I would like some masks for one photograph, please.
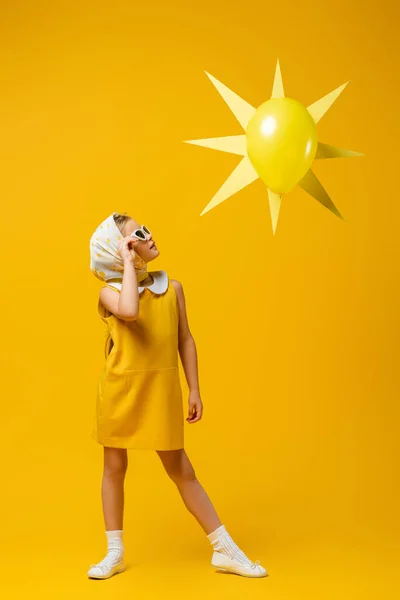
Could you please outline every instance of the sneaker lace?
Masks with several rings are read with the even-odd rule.
[[[256,560],[255,562],[252,562],[251,567],[252,568],[254,569],[255,568],[259,565],[260,565],[260,560]]]

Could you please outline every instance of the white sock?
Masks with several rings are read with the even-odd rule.
[[[252,561],[246,556],[233,540],[223,524],[214,531],[207,535],[208,538],[215,551],[225,555],[226,556],[235,561],[245,565],[251,565]]]
[[[112,555],[112,557],[118,558],[122,557],[124,552],[123,535],[123,530],[108,530],[106,532],[108,548],[107,549],[107,555]]]
[[[124,551],[123,538],[123,530],[106,530],[107,542],[108,546],[106,556],[95,566],[106,568],[119,562],[122,560]]]

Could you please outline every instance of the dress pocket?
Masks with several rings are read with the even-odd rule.
[[[159,411],[174,413],[182,409],[182,395],[180,383],[178,366],[177,367],[165,368],[141,370],[130,370],[125,372],[125,393],[128,401],[134,411],[139,415],[148,414]]]
[[[123,398],[125,394],[124,375],[123,373],[114,371],[109,369],[102,374],[99,381],[99,393],[100,407],[103,412],[107,410],[109,411],[111,407],[117,405]]]
[[[183,424],[183,412],[182,395],[178,367],[140,370],[129,370],[125,372],[125,417],[137,435],[143,440],[152,440],[155,448],[181,447]]]

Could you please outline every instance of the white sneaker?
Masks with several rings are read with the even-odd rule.
[[[214,551],[211,561],[211,564],[218,569],[223,571],[230,572],[247,577],[264,577],[268,575],[267,570],[260,565],[260,561],[252,562],[248,565],[238,562],[219,552]]]
[[[105,579],[110,577],[115,574],[124,571],[126,567],[124,562],[123,557],[116,559],[107,555],[100,563],[90,565],[87,575],[91,578],[101,579]]]

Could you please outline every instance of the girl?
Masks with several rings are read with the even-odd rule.
[[[127,448],[156,450],[168,475],[176,485],[186,507],[202,527],[213,548],[211,563],[216,568],[248,577],[263,577],[268,574],[258,561],[252,562],[235,543],[220,520],[205,490],[197,479],[192,465],[184,449],[184,430],[182,398],[179,376],[178,357],[179,353],[189,388],[187,423],[196,423],[201,419],[203,409],[199,390],[196,347],[188,325],[183,288],[180,282],[169,278],[165,271],[147,271],[147,263],[158,257],[160,253],[149,229],[126,214],[112,213],[98,227],[90,240],[90,267],[95,276],[106,284],[100,290],[98,308],[101,319],[106,324],[105,365],[99,379],[94,423],[91,437],[104,447],[104,470],[102,482],[102,500],[105,526],[108,545],[106,556],[99,563],[91,565],[87,575],[92,578],[105,579],[125,569],[123,534],[124,480],[127,468]]]

